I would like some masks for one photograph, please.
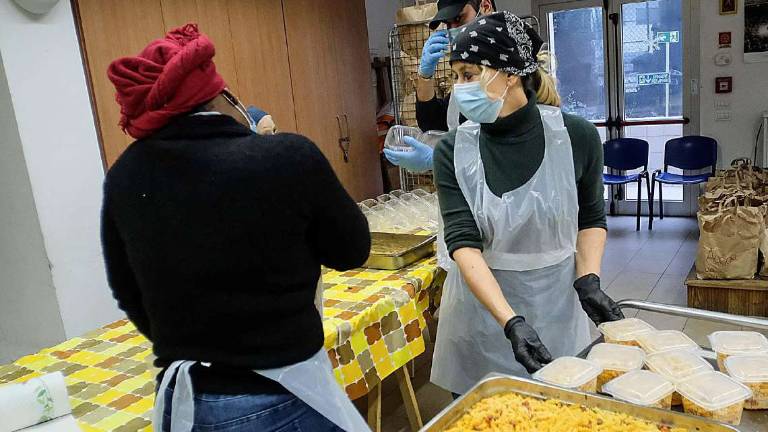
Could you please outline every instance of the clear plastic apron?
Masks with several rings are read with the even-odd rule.
[[[307,360],[281,368],[262,370],[254,370],[254,372],[278,382],[293,394],[322,415],[347,432],[370,431],[369,427],[335,379],[326,350],[323,348]],[[165,401],[165,392],[172,378],[177,376],[172,401],[172,415],[170,428],[171,432],[187,432],[192,430],[194,423],[194,394],[189,370],[197,361],[174,361],[167,369],[157,393],[153,415],[153,431],[161,432]],[[315,302],[322,317],[322,276],[318,281]]]
[[[582,309],[573,285],[575,278],[575,249],[578,230],[578,203],[571,144],[560,110],[550,106],[539,106],[545,134],[545,153],[540,168],[526,184],[499,197],[495,196],[486,185],[485,172],[479,151],[480,125],[468,120],[457,129],[454,157],[456,177],[463,194],[472,211],[484,243],[484,257],[512,308],[535,328],[544,344],[555,357],[575,354],[589,344],[589,319]],[[502,329],[487,310],[470,291],[457,266],[453,265],[449,271],[444,287],[431,378],[432,382],[454,393],[464,393],[490,372],[528,376],[524,367],[515,361],[513,350]]]

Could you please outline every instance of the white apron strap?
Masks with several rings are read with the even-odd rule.
[[[352,403],[348,396],[338,384],[333,375],[331,365],[325,350],[321,349],[311,358],[302,362],[282,368],[254,371],[264,376],[278,382],[301,400],[338,426],[347,432],[370,431],[370,428]]]
[[[194,362],[180,361],[175,361],[167,368],[157,392],[154,406],[152,423],[154,431],[161,432],[162,430],[165,407],[165,393],[171,381],[176,374],[178,369],[186,363],[192,363]],[[174,391],[174,398],[172,402],[172,412],[175,416],[178,401],[175,396],[176,393]],[[188,374],[188,366],[186,370]]]

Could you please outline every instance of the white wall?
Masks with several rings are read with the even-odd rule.
[[[388,56],[388,39],[389,33],[394,25],[396,12],[401,2],[397,0],[366,0],[366,6],[368,27],[369,45],[372,56],[377,56],[384,57]],[[507,10],[520,15],[526,15],[531,13],[531,0],[496,0],[496,5],[498,10]]]
[[[27,13],[10,1],[0,1],[0,53],[4,61],[6,77],[46,252],[66,337],[72,337],[124,316],[117,309],[106,282],[99,237],[101,194],[103,171],[98,142],[70,2],[60,0],[51,12],[43,16],[35,16]]]
[[[64,337],[64,331],[38,219],[32,195],[31,187],[2,62],[0,55],[0,365],[21,356],[61,341]]]
[[[752,157],[756,131],[761,121],[761,113],[768,109],[768,63],[745,63],[743,58],[744,0],[739,0],[738,15],[719,16],[718,11],[718,0],[700,0],[700,71],[701,87],[700,106],[701,134],[711,136],[717,139],[720,145],[719,162],[721,166],[738,157]],[[713,58],[718,50],[718,34],[722,31],[732,31],[732,48],[729,50],[734,60],[730,66],[723,67],[715,66]],[[715,102],[720,98],[731,102],[732,121],[715,121]],[[726,95],[716,95],[714,91],[715,79],[719,76],[733,76],[733,93]]]

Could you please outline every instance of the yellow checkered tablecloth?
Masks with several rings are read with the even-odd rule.
[[[438,271],[435,258],[430,258],[398,271],[387,271],[362,269],[346,272],[325,271],[323,275],[324,291],[324,319],[325,345],[334,368],[335,377],[353,399],[361,397],[382,380],[424,351],[425,318],[429,307],[428,289],[433,283]],[[21,382],[46,373],[60,371],[65,375],[74,415],[84,431],[111,431],[120,432],[151,431],[151,412],[154,400],[154,376],[148,358],[151,354],[151,343],[136,331],[135,327],[126,320],[120,320],[105,327],[20,359],[10,365],[0,366],[0,383]]]

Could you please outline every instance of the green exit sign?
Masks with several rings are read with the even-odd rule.
[[[657,32],[657,39],[659,43],[679,43],[679,31],[671,31],[667,32]]]

